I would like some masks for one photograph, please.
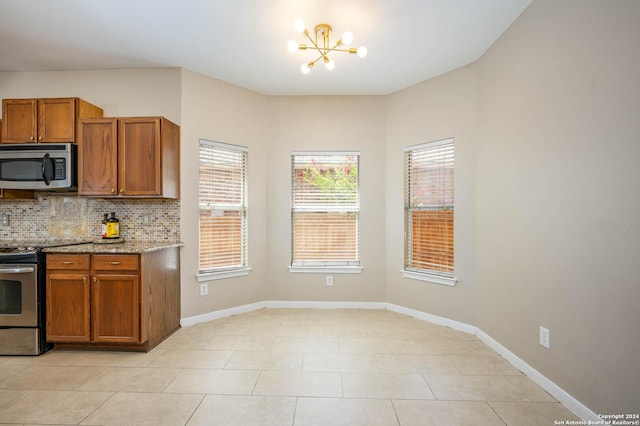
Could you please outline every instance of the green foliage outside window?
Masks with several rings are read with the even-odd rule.
[[[327,199],[356,202],[357,198],[358,170],[357,164],[354,157],[347,157],[346,161],[340,164],[321,164],[312,159],[311,165],[306,168],[303,173],[305,183],[312,185],[325,195]]]

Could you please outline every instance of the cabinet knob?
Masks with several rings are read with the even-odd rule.
[[[120,194],[123,194],[124,193],[124,189],[122,187],[120,190]]]
[[[74,263],[70,261],[69,261],[63,261],[62,264],[65,265],[70,265]]]
[[[93,282],[97,282],[97,278],[95,277],[93,277]]]
[[[42,136],[39,136],[38,140],[41,141],[42,141]]]
[[[32,135],[30,138],[31,141],[34,141],[34,137]]]
[[[111,191],[112,194],[115,194],[116,191],[115,188],[112,188]]]
[[[119,261],[111,261],[110,264],[113,265],[119,265],[122,263]]]

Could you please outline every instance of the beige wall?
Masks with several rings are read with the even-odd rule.
[[[181,251],[182,285],[182,317],[184,318],[264,300],[266,295],[266,225],[267,211],[265,207],[266,199],[266,159],[271,146],[267,133],[267,101],[266,97],[184,69],[182,73],[182,116],[181,153],[182,157],[181,196],[181,235],[185,244]],[[198,146],[200,138],[231,144],[249,147],[248,168],[248,180],[249,266],[254,269],[248,276],[221,280],[208,281],[209,292],[208,296],[200,296],[196,274],[198,270],[198,234],[199,230],[198,199]]]
[[[267,187],[267,269],[268,273],[267,300],[322,301],[355,301],[378,302],[384,300],[384,261],[386,251],[384,229],[385,157],[385,98],[376,96],[346,97],[271,97],[268,102],[269,136]],[[361,264],[364,269],[360,274],[334,274],[334,285],[330,287],[325,286],[325,274],[290,273],[287,268],[290,264],[291,151],[341,150],[360,151],[359,187],[361,200],[360,223]]]
[[[597,413],[637,413],[640,406],[640,331],[640,220],[640,144],[638,140],[640,133],[640,1],[536,0],[478,62],[478,119],[476,231],[477,281],[477,326]],[[538,345],[539,325],[550,329],[551,350]]]
[[[474,146],[476,142],[476,81],[475,70],[471,65],[432,80],[427,81],[391,95],[388,100],[386,162],[387,177],[386,182],[386,229],[387,239],[386,262],[386,301],[421,311],[471,324],[475,322],[474,311],[475,275],[474,238],[474,207],[475,197]],[[455,213],[454,217],[455,275],[458,280],[456,286],[448,286],[401,277],[404,261],[404,147],[454,137],[455,161]]]
[[[78,97],[103,108],[105,116],[163,116],[180,125],[181,69],[151,69],[135,70],[62,71],[56,72],[0,72],[0,99],[9,98]]]

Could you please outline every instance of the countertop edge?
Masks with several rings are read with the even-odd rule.
[[[120,243],[107,244],[93,243],[88,243],[54,247],[44,248],[43,252],[48,253],[71,254],[76,253],[99,254],[115,254],[119,253],[124,254],[139,254],[152,252],[165,249],[184,246],[184,243],[179,241],[166,242],[160,241],[127,241]]]

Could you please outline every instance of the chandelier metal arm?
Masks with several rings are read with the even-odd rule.
[[[325,55],[332,51],[339,52],[344,52],[348,53],[357,54],[357,48],[337,48],[338,44],[336,44],[336,47],[328,48],[326,49],[326,53],[324,53]],[[299,45],[298,43],[298,49],[301,50],[308,50],[312,49],[312,47],[305,44],[300,43]],[[314,47],[314,49],[318,51],[321,55],[325,49],[322,49],[318,47]]]
[[[320,47],[314,39],[310,37],[309,31],[305,27],[304,34],[308,40],[313,44],[314,48],[318,51],[320,55],[325,56],[330,52],[335,51],[345,52],[352,53],[356,53],[356,50],[352,49],[340,49],[338,48],[344,44],[341,38],[336,42],[334,46],[330,47]],[[306,50],[308,46],[304,45],[299,45],[299,50]],[[317,59],[312,62],[316,63]]]
[[[314,39],[310,37],[308,30],[305,27],[304,34],[311,42],[317,51],[324,56],[324,55],[322,52],[322,50],[318,45]]]
[[[355,48],[344,49],[334,48],[329,48],[328,50],[327,48],[327,53],[332,52],[340,52],[355,53],[353,54],[357,53],[357,49]]]
[[[320,60],[326,57],[326,55],[321,53],[317,58],[309,62],[308,65],[311,67]]]

